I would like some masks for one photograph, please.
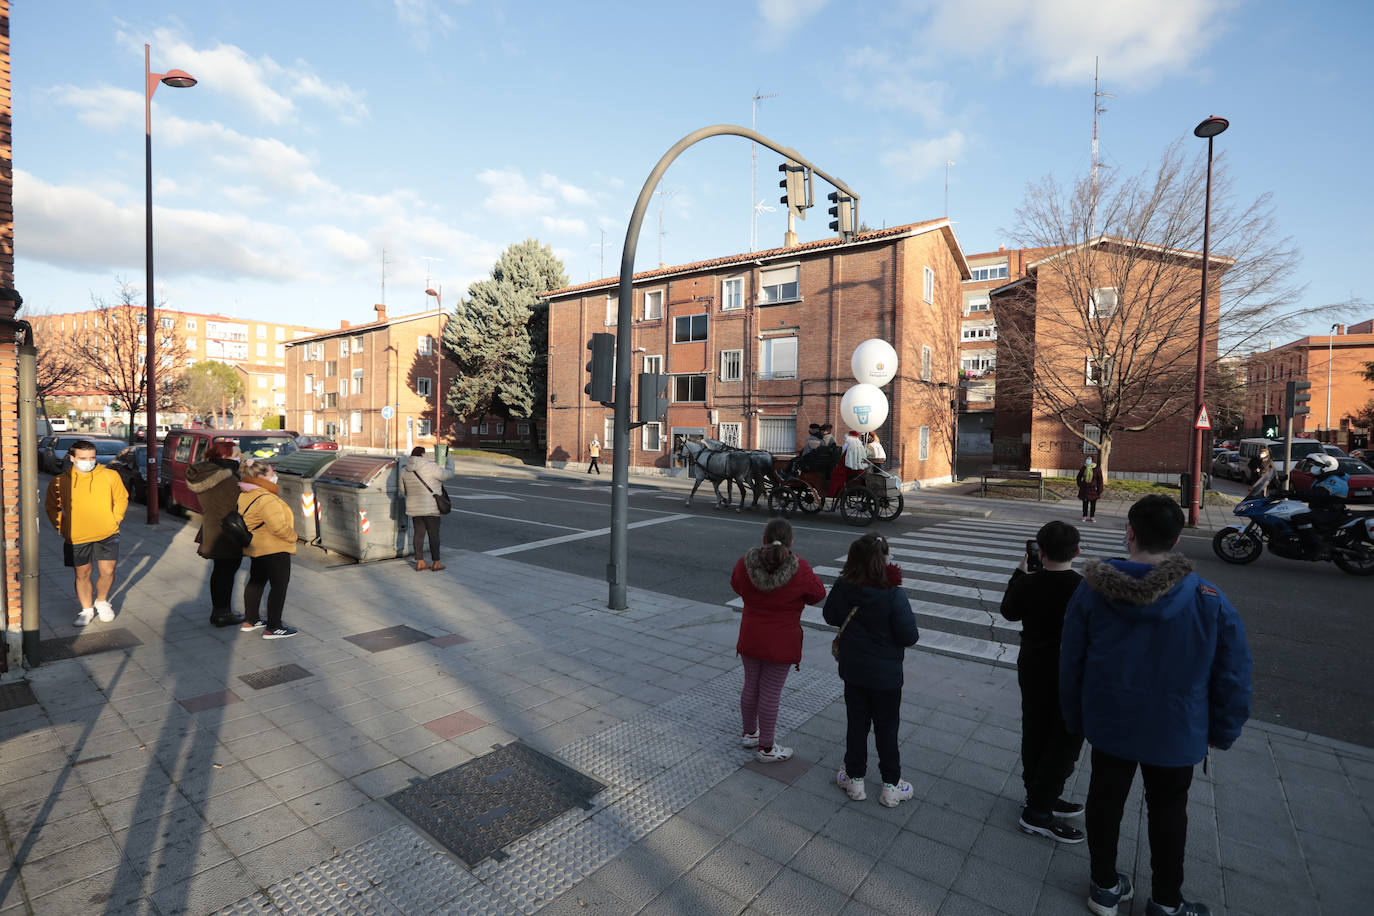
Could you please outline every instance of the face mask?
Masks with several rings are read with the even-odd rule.
[[[264,478],[269,482],[276,483],[278,479],[278,475],[272,474]]]
[[[80,460],[75,460],[74,464],[78,471],[82,473],[89,473],[94,470],[97,463],[95,459],[82,459]]]

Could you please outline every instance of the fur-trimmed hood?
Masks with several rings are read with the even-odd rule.
[[[200,494],[212,489],[223,481],[237,478],[233,471],[206,460],[192,465],[186,469],[185,476],[187,486],[193,493]]]
[[[1083,565],[1082,573],[1087,586],[1098,593],[1118,610],[1137,610],[1153,604],[1177,587],[1185,579],[1193,573],[1193,563],[1181,554],[1169,552],[1159,564],[1152,566],[1128,560],[1089,560]],[[1160,607],[1167,615],[1169,605]]]
[[[776,571],[771,573],[765,570],[762,559],[763,547],[754,547],[747,552],[744,558],[745,567],[752,584],[761,591],[772,591],[790,582],[800,566],[795,555],[788,551],[783,563]]]

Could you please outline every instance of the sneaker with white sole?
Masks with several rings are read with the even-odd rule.
[[[253,621],[254,622],[245,621],[241,623],[239,629],[243,632],[251,632],[256,630],[265,628],[265,622],[261,620]]]
[[[1056,816],[1061,818],[1082,816],[1085,810],[1083,805],[1078,803],[1067,801],[1061,798],[1056,800],[1052,806],[1052,813]]]
[[[109,622],[114,620],[115,614],[113,607],[108,601],[96,601],[94,605],[99,620],[103,622]]]
[[[1172,909],[1168,909],[1157,903],[1151,898],[1147,901],[1146,916],[1210,916],[1210,910],[1204,903],[1182,901],[1178,907]]]
[[[1109,888],[1101,888],[1090,879],[1090,892],[1087,902],[1088,909],[1097,916],[1118,916],[1118,903],[1129,903],[1133,897],[1133,888],[1128,877],[1118,873],[1116,886]]]
[[[741,745],[746,748],[755,748],[758,746],[759,732],[755,731],[741,736]]]
[[[764,763],[781,762],[790,759],[793,754],[793,749],[775,743],[771,748],[766,749],[760,748],[755,751],[755,759],[759,762]]]
[[[863,778],[853,778],[848,775],[846,770],[842,768],[836,774],[835,784],[844,791],[851,801],[862,801],[866,799],[866,792]]]
[[[1022,831],[1029,834],[1044,836],[1061,843],[1076,844],[1084,842],[1085,838],[1084,832],[1053,815],[1034,811],[1029,808],[1023,808],[1018,824]]]
[[[90,624],[96,615],[95,608],[85,608],[79,612],[72,624],[77,627],[84,627]]]
[[[264,628],[263,635],[263,639],[278,639],[291,637],[298,634],[298,629],[284,625],[276,628]]]
[[[897,807],[900,803],[911,799],[913,795],[913,787],[907,780],[900,780],[895,784],[883,783],[879,800],[882,805],[890,808]]]

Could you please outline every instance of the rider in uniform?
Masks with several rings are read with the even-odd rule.
[[[1293,517],[1293,521],[1303,542],[1305,554],[1318,555],[1323,535],[1329,539],[1347,518],[1345,503],[1349,493],[1348,476],[1334,457],[1326,454],[1314,454],[1308,459],[1317,473],[1310,488],[1305,494],[1296,494],[1308,501],[1309,511]]]

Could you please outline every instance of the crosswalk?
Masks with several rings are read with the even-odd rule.
[[[998,612],[1006,584],[1025,551],[1025,541],[1034,537],[1041,523],[973,519],[955,519],[887,538],[892,560],[904,570],[904,586],[922,633],[917,648],[956,657],[969,658],[1009,667],[1016,665],[1021,624],[1004,620]],[[1077,569],[1085,559],[1123,555],[1122,531],[1115,525],[1105,529],[1080,523],[1080,558],[1074,563]],[[840,555],[827,564],[813,560],[815,572],[828,587],[837,579],[846,557]],[[823,621],[820,607],[808,607],[803,612],[802,625],[832,632],[836,629]],[[744,603],[739,597],[728,604],[739,611]]]

